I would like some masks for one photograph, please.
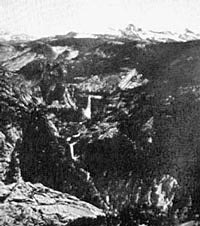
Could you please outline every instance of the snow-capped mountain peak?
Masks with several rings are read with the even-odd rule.
[[[200,39],[200,34],[197,34],[190,30],[186,28],[184,32],[181,33],[168,31],[161,31],[145,30],[138,28],[134,25],[133,24],[129,24],[125,29],[118,31],[121,33],[121,37],[133,40],[148,42],[172,42],[176,41],[181,42],[185,42],[187,41]]]

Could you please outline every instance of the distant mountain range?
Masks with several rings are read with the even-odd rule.
[[[32,40],[33,40],[37,39],[33,37],[26,34],[13,34],[9,32],[2,29],[0,29],[0,42],[24,42]]]
[[[134,24],[130,24],[124,29],[116,30],[112,29],[110,33],[106,34],[91,34],[71,32],[67,33],[65,37],[76,38],[96,38],[117,39],[127,39],[135,41],[148,43],[157,42],[184,42],[194,40],[199,40],[200,38],[200,34],[192,31],[186,28],[182,33],[167,31],[161,31],[145,30],[141,28],[137,28]]]
[[[116,30],[112,29],[110,33],[104,34],[81,33],[75,32],[73,31],[69,32],[65,35],[57,35],[53,37],[49,37],[48,39],[61,38],[92,38],[117,39],[127,39],[135,41],[148,43],[161,42],[184,42],[194,40],[199,40],[200,38],[200,34],[192,31],[186,28],[184,32],[181,33],[168,31],[161,31],[145,30],[141,28],[139,28],[132,24],[129,24],[128,26],[123,29]],[[38,37],[34,37],[24,34],[13,34],[9,32],[0,29],[0,42],[25,42],[38,39],[36,38]]]
[[[138,28],[132,24],[129,24],[124,30],[120,30],[119,32],[121,36],[121,37],[133,40],[149,42],[185,42],[187,41],[200,39],[200,34],[195,33],[192,31],[188,29],[184,29],[186,30],[182,33],[178,33],[169,31],[151,31],[153,30],[146,31],[140,28]]]

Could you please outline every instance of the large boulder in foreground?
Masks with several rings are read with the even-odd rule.
[[[19,181],[20,182],[7,185],[3,184],[4,183],[0,184],[0,225],[15,225],[22,226],[40,225],[44,226],[51,225],[61,226],[68,225],[102,225],[104,221],[105,214],[98,208],[75,197],[65,193],[65,194],[46,187],[41,184],[32,184],[28,182]]]

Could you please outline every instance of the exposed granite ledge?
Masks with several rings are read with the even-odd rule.
[[[104,221],[105,217],[103,211],[94,206],[66,193],[62,193],[46,187],[41,184],[32,184],[28,182],[19,181],[20,182],[7,185],[0,184],[0,225],[17,225],[21,226],[28,225],[28,226],[35,225],[44,225],[42,226],[51,225],[61,226],[68,225],[102,225]]]

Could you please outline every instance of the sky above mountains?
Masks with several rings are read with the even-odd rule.
[[[4,29],[17,34],[22,33],[34,36],[49,36],[59,34],[65,34],[71,31],[75,31],[85,33],[110,33],[114,29],[124,28],[131,23],[138,27],[150,30],[162,31],[165,30],[180,32],[187,28],[200,33],[200,0],[0,0],[0,28]]]

